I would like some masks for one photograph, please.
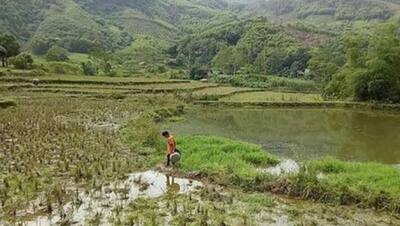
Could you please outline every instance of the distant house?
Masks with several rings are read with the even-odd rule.
[[[177,59],[171,58],[167,60],[165,60],[165,64],[169,65],[170,66],[174,67],[178,66],[178,62]]]

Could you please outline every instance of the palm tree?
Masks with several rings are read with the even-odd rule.
[[[4,47],[0,45],[0,59],[2,63],[2,66],[5,67],[6,65],[7,51]]]

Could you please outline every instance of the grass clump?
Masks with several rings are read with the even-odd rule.
[[[157,148],[160,143],[160,135],[161,133],[153,119],[151,117],[147,117],[139,117],[132,119],[127,123],[122,131],[122,135],[124,138],[131,146],[136,147],[153,148]]]
[[[262,88],[269,89],[284,89],[296,91],[303,91],[301,92],[310,91],[318,91],[318,85],[314,81],[301,79],[296,79],[274,76],[259,75],[249,74],[244,75],[240,75],[225,77],[214,77],[215,82],[229,84],[233,86],[240,87]]]
[[[243,185],[243,182],[254,180],[259,174],[256,168],[262,168],[276,164],[280,161],[276,157],[264,151],[260,146],[248,143],[219,137],[199,136],[190,136],[186,137],[183,137],[178,140],[178,148],[181,148],[184,156],[181,163],[181,168],[185,171],[200,171],[208,174],[209,175],[215,175],[215,179],[224,184],[238,183]]]
[[[314,160],[307,163],[305,167],[307,170],[299,174],[292,182],[290,192],[295,195],[300,195],[304,197],[325,202],[331,202],[341,204],[357,204],[363,206],[400,213],[400,170],[394,167],[382,164],[376,163],[347,162],[328,157],[320,160]]]
[[[269,91],[264,91],[262,92],[250,92],[234,94],[235,95],[220,99],[223,101],[236,102],[319,102],[323,101],[321,95],[317,94],[294,93],[277,92]]]

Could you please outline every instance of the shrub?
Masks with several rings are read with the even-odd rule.
[[[160,144],[160,131],[155,123],[152,118],[148,117],[141,117],[130,120],[125,127],[122,131],[124,137],[133,147],[137,148],[139,147],[158,148]]]
[[[78,65],[71,64],[64,62],[51,62],[50,64],[49,62],[48,68],[49,72],[57,74],[80,74],[81,71]]]
[[[97,74],[97,69],[94,64],[90,61],[86,62],[82,62],[81,64],[81,67],[83,74],[88,76],[92,76]]]
[[[314,91],[319,90],[315,82],[310,80],[298,79],[293,79],[282,77],[274,76],[270,76],[251,74],[247,74],[245,75],[241,74],[234,76],[214,76],[213,80],[220,83],[227,83],[233,86],[241,87],[262,88],[267,88],[271,89],[276,88],[281,88],[293,90],[298,91]]]
[[[69,59],[68,56],[68,52],[66,49],[56,46],[54,46],[48,50],[46,56],[46,60],[49,61],[66,61]]]
[[[34,61],[31,55],[27,53],[22,53],[18,55],[17,56],[10,59],[10,63],[17,69],[31,69]]]

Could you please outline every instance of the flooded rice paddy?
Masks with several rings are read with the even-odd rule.
[[[105,226],[118,225],[228,225],[236,226],[251,225],[267,226],[328,225],[380,226],[399,225],[400,219],[385,212],[378,212],[368,209],[361,209],[349,206],[333,206],[277,196],[266,193],[244,193],[240,191],[216,186],[181,178],[177,178],[155,171],[148,171],[141,173],[131,174],[126,181],[106,185],[99,191],[91,193],[79,193],[74,201],[63,206],[62,211],[56,211],[50,216],[42,216],[32,217],[33,220],[21,221],[16,224],[8,224],[0,221],[1,225],[45,226],[58,225],[101,225]]]
[[[187,120],[167,124],[164,128],[170,130],[179,136],[186,135],[214,135],[243,140],[261,145],[267,150],[282,157],[299,160],[304,159],[316,158],[324,156],[332,156],[347,160],[374,161],[390,164],[400,164],[400,115],[379,112],[336,109],[236,109],[204,108],[189,112],[186,116]]]
[[[156,198],[162,196],[167,193],[180,194],[184,194],[197,191],[204,186],[201,182],[169,176],[155,171],[147,171],[142,173],[130,174],[126,180],[103,185],[101,189],[88,192],[84,191],[77,191],[73,200],[57,210],[49,216],[32,216],[32,220],[28,220],[20,222],[16,225],[33,226],[70,225],[87,225],[90,219],[97,218],[99,225],[111,225],[109,220],[117,209],[124,209],[133,201],[139,198]],[[0,221],[0,225],[6,224],[4,223]]]

